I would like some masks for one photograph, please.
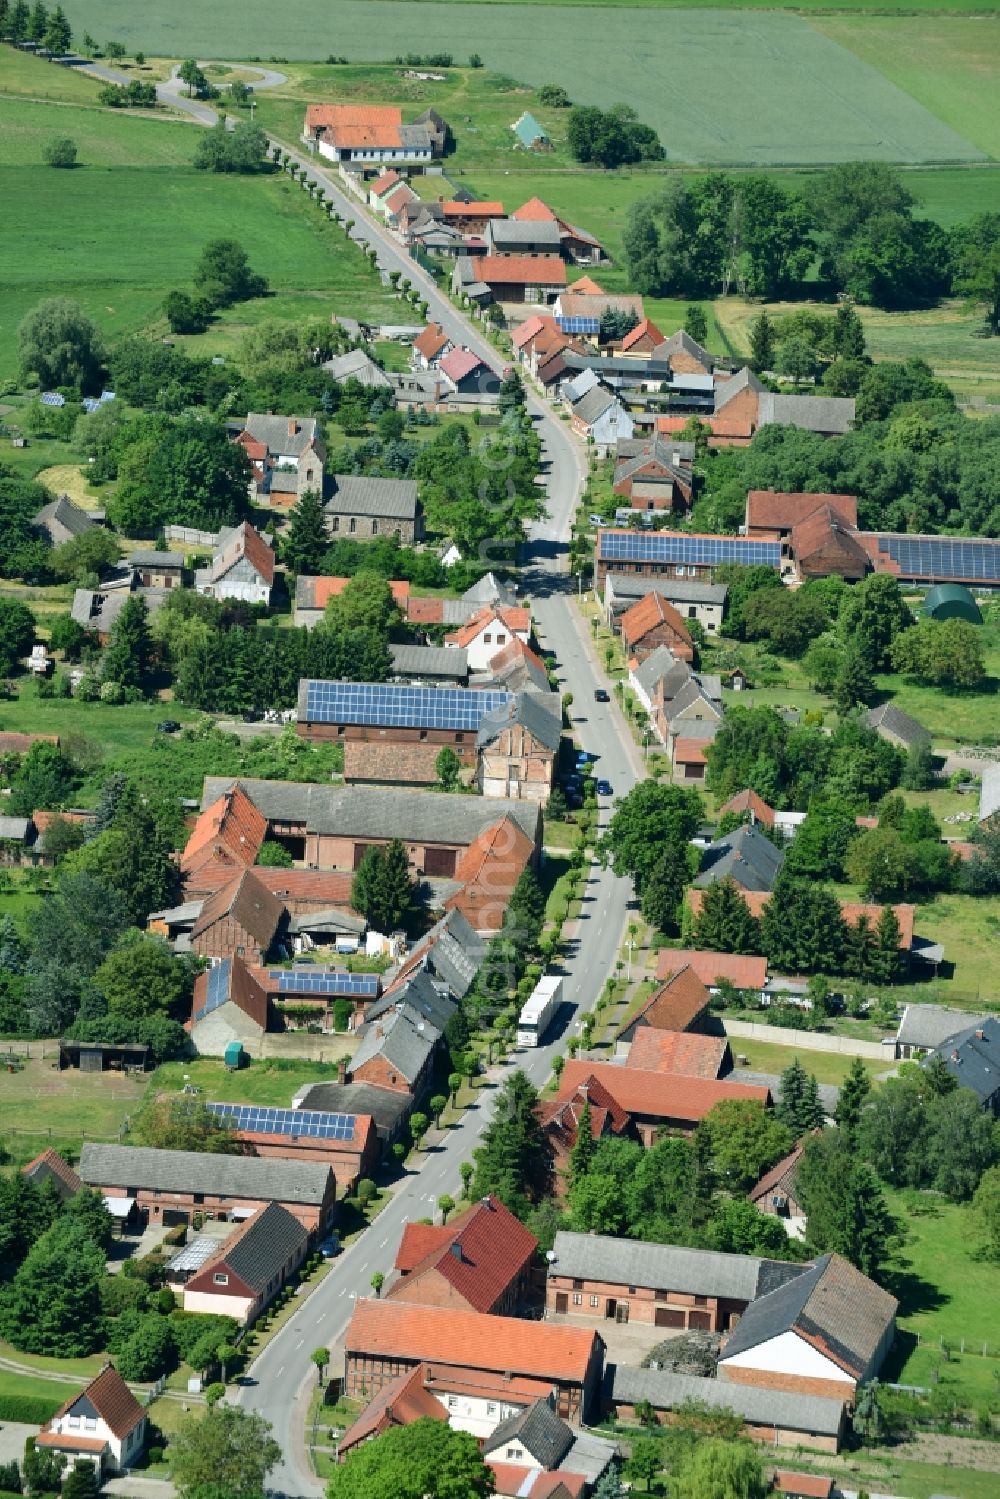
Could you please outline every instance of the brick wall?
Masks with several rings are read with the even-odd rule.
[[[723,1362],[718,1365],[718,1378],[730,1382],[793,1393],[808,1394],[843,1400],[853,1400],[855,1389],[855,1381],[847,1379],[842,1380],[807,1377],[764,1369],[731,1365]]]

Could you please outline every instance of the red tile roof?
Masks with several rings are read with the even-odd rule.
[[[791,529],[790,544],[801,572],[812,571],[814,575],[821,576],[826,572],[851,570],[863,575],[867,570],[869,560],[867,552],[850,527],[846,526],[829,505],[823,505]]]
[[[651,338],[657,346],[665,341],[663,336],[651,319],[645,317],[621,340],[621,352],[627,352],[645,338]]]
[[[753,789],[747,788],[729,799],[718,810],[719,819],[730,813],[741,815],[748,812],[753,814],[754,818],[764,826],[773,827],[775,819],[775,812]]]
[[[419,1306],[404,1301],[359,1299],[344,1338],[345,1352],[434,1362],[448,1366],[526,1375],[568,1383],[583,1384],[598,1340],[593,1330],[460,1310]]]
[[[504,1205],[491,1196],[469,1207],[442,1230],[443,1237],[434,1245],[423,1239],[425,1254],[405,1277],[395,1282],[388,1293],[389,1297],[420,1302],[420,1279],[433,1270],[442,1276],[474,1311],[491,1312],[507,1291],[522,1275],[534,1256],[539,1242]],[[401,1255],[408,1261],[414,1250],[413,1244],[405,1251],[407,1233],[421,1225],[407,1225],[397,1258],[397,1269]]]
[[[78,1400],[85,1397],[117,1438],[121,1439],[128,1435],[145,1417],[143,1409],[116,1368],[110,1362],[83,1390],[69,1399],[52,1418],[52,1422],[58,1421],[71,1410]]]
[[[629,1124],[629,1116],[607,1089],[598,1080],[591,1079],[566,1099],[541,1101],[535,1108],[542,1128],[567,1150],[571,1150],[578,1137],[579,1119],[585,1103],[589,1103],[591,1116],[591,1132],[594,1139],[599,1139],[604,1135],[606,1120],[611,1134],[620,1134]]]
[[[675,764],[695,764],[707,766],[707,758],[705,752],[705,747],[708,741],[697,739],[692,736],[680,736],[675,740],[673,756]]]
[[[454,348],[440,360],[440,369],[445,375],[456,383],[465,378],[476,369],[481,367],[485,368],[484,361],[471,351],[466,348]]]
[[[511,341],[515,349],[519,350],[536,336],[549,323],[555,328],[554,320],[536,314],[531,316],[511,333]]]
[[[688,966],[706,986],[710,987],[721,978],[726,978],[739,989],[762,989],[767,980],[767,958],[750,955],[725,954],[707,950],[666,948],[660,951],[655,976],[659,982]]]
[[[747,495],[746,524],[748,529],[789,530],[800,523],[822,506],[829,506],[842,521],[853,527],[857,527],[857,496],[843,494],[791,492],[776,492],[768,490],[750,490]]]
[[[829,1499],[835,1488],[834,1481],[831,1477],[812,1474],[799,1473],[786,1470],[776,1470],[773,1476],[774,1488],[779,1493],[796,1496],[805,1496],[805,1499]]]
[[[330,598],[340,596],[345,590],[352,579],[348,577],[320,575],[311,578],[313,599],[308,607],[323,609]],[[410,595],[411,584],[405,580],[387,580],[394,603],[400,608],[405,608]]]
[[[611,1093],[621,1107],[631,1115],[653,1119],[677,1120],[692,1124],[698,1123],[718,1102],[735,1098],[767,1103],[771,1100],[768,1088],[719,1080],[687,1077],[612,1064],[575,1059],[565,1063],[560,1081],[559,1098],[569,1097],[584,1082],[595,1079]]]
[[[510,816],[505,816],[478,835],[459,858],[454,877],[464,887],[445,901],[445,909],[458,909],[478,932],[492,932],[500,929],[509,900],[518,879],[533,855],[533,842]]]
[[[404,183],[395,189],[388,198],[384,199],[384,205],[392,214],[399,214],[403,208],[416,200],[416,194]]]
[[[82,1180],[57,1151],[49,1148],[21,1168],[21,1174],[32,1179],[40,1185],[47,1177],[55,1177],[67,1190],[67,1195],[74,1195],[82,1189]]]
[[[557,256],[530,256],[526,255],[496,256],[487,255],[476,259],[477,278],[488,285],[525,285],[566,286],[566,264]]]
[[[470,217],[485,218],[504,218],[504,210],[501,202],[493,200],[472,202],[452,201],[445,201],[441,205],[445,219]]]
[[[229,916],[265,949],[269,946],[275,935],[283,914],[282,904],[250,870],[245,870],[207,898],[192,928],[192,937],[199,936],[224,917]]]
[[[338,1441],[337,1452],[341,1460],[358,1445],[392,1427],[407,1425],[422,1418],[444,1421],[448,1419],[445,1405],[425,1388],[427,1365],[419,1364],[402,1373],[382,1387]]]
[[[557,217],[553,210],[538,197],[534,196],[511,214],[511,218],[522,222],[555,221]]]
[[[677,970],[654,991],[635,1013],[629,1024],[634,1024],[638,1019],[647,1018],[647,1023],[660,1030],[686,1032],[710,1005],[710,993],[689,964]]]
[[[665,623],[687,647],[691,647],[691,637],[686,625],[676,608],[660,593],[651,591],[624,612],[621,619],[621,633],[626,646],[630,648],[652,630]]]
[[[804,1144],[800,1143],[785,1157],[760,1179],[747,1195],[750,1202],[759,1203],[777,1188],[786,1194],[794,1195],[797,1169],[804,1152]]]
[[[409,1273],[425,1260],[428,1255],[448,1242],[451,1232],[449,1225],[437,1225],[409,1222],[405,1224],[394,1263],[394,1269],[404,1274]]]
[[[876,926],[883,909],[882,905],[840,901],[841,917],[850,925],[855,926],[862,915],[866,915],[872,928]],[[907,904],[894,904],[894,909],[900,929],[900,949],[906,951],[912,947],[915,915],[915,906]],[[751,914],[760,918],[770,898],[770,892],[747,891],[739,888],[739,893],[746,903]],[[685,897],[693,915],[698,916],[705,891],[701,888],[689,887]]]
[[[727,1038],[660,1030],[650,1026],[641,1026],[637,1030],[628,1055],[628,1066],[651,1071],[676,1074],[683,1076],[716,1079],[722,1071],[728,1047]]]
[[[570,290],[577,295],[587,295],[602,296],[606,295],[605,290],[588,274],[571,283]],[[685,419],[681,418],[682,426]]]
[[[443,599],[429,596],[411,596],[406,600],[406,616],[409,622],[423,624],[443,624]]]
[[[61,1434],[43,1430],[35,1439],[36,1446],[62,1451],[103,1454],[109,1444],[104,1438],[90,1437],[68,1432]]]
[[[323,132],[338,149],[397,147],[402,146],[401,125],[401,110],[395,106],[364,106],[338,104],[334,105],[311,105],[307,108],[305,125],[307,133]]]
[[[459,647],[467,647],[487,628],[496,623],[503,624],[513,635],[530,633],[531,623],[531,614],[529,609],[521,606],[498,606],[489,604],[483,606],[458,630],[449,634],[445,638],[447,644]]]
[[[199,815],[180,858],[180,868],[185,875],[219,854],[228,855],[238,863],[252,866],[267,835],[267,820],[237,782]],[[230,866],[227,877],[233,874]]]
[[[266,993],[250,966],[236,953],[231,958],[230,983],[228,999],[261,1028],[266,1029],[268,1014],[268,1001]],[[193,988],[191,1024],[201,1017],[207,998],[209,972],[199,973]]]
[[[393,169],[389,170],[378,177],[371,185],[370,192],[380,196],[402,180],[399,173]]]
[[[414,341],[413,348],[428,361],[432,360],[438,356],[452,341],[439,324],[435,323],[429,323]]]

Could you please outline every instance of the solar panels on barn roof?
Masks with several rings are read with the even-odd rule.
[[[599,535],[600,556],[603,560],[718,565],[728,562],[765,565],[778,568],[780,564],[780,542],[738,537],[720,537],[665,533],[618,532],[602,531]]]
[[[97,398],[84,398],[81,404],[84,410],[87,414],[91,414],[101,407],[101,401]]]
[[[476,731],[486,713],[505,706],[512,695],[500,690],[453,689],[343,682],[310,681],[305,684],[305,719],[310,722],[465,730]]]
[[[1000,541],[951,537],[910,536],[877,533],[878,551],[888,554],[898,565],[901,577],[931,581],[980,581],[993,584],[1000,583]]]
[[[269,978],[276,982],[280,993],[329,994],[363,998],[377,998],[379,990],[379,979],[377,974],[353,974],[338,970],[279,970],[269,970]]]
[[[193,1016],[195,1021],[199,1021],[212,1012],[228,999],[230,991],[231,960],[226,958],[208,970],[205,1005]]]
[[[60,408],[65,405],[65,398],[57,392],[46,392],[41,395],[40,402],[43,406]]]
[[[238,1132],[350,1141],[355,1135],[355,1115],[227,1103],[208,1103],[207,1107],[222,1121]]]

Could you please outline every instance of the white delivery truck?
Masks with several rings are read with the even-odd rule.
[[[563,977],[546,975],[540,979],[526,1003],[518,1020],[517,1033],[517,1045],[537,1047],[562,1001],[563,993]]]

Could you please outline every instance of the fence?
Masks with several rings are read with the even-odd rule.
[[[175,525],[169,525],[164,528],[164,534],[167,541],[181,542],[191,545],[215,546],[218,541],[218,533]]]
[[[895,1060],[892,1046],[832,1034],[805,1031],[731,1019],[727,1016],[724,1020],[725,1029],[730,1038],[742,1038],[798,1048],[805,1051],[817,1051],[884,1060],[891,1066]]]

